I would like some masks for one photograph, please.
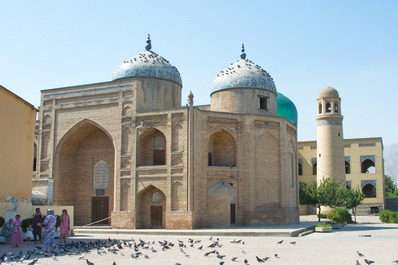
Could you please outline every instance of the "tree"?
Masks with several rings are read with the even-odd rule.
[[[342,206],[348,209],[352,209],[354,214],[354,220],[356,223],[356,207],[361,204],[364,199],[365,199],[365,195],[362,192],[358,186],[356,189],[346,189],[348,188],[341,189],[340,199],[341,203],[340,206]]]
[[[328,206],[334,208],[341,205],[342,201],[340,200],[342,199],[341,194],[342,184],[338,182],[332,178],[322,179],[318,185],[315,181],[307,183],[300,183],[300,187],[299,194],[300,204],[307,205],[312,205],[318,209],[318,221],[320,221],[321,215],[321,206]]]
[[[385,190],[385,194],[387,198],[398,198],[398,191],[397,187],[391,177],[392,176],[385,175],[384,178]]]

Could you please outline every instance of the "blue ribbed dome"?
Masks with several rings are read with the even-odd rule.
[[[212,87],[211,94],[225,89],[236,88],[255,88],[264,89],[272,91],[276,93],[277,91],[275,85],[271,76],[264,70],[259,66],[253,63],[252,61],[246,60],[246,55],[242,44],[242,50],[241,59],[236,62],[223,71],[221,71],[213,82]]]
[[[168,61],[154,52],[149,50],[147,50],[135,56],[124,62],[117,67],[113,73],[112,80],[129,77],[153,77],[170,80],[182,86],[182,82],[180,74],[176,67],[172,66]]]
[[[285,118],[293,123],[297,126],[298,122],[298,115],[296,107],[294,103],[287,97],[281,93],[277,92],[277,113],[278,117],[280,117]]]
[[[176,67],[172,66],[168,61],[151,50],[152,49],[150,36],[148,33],[147,44],[145,48],[147,50],[125,61],[116,68],[113,73],[112,80],[114,80],[129,77],[154,77],[169,80],[177,83],[182,86],[182,81],[179,72]]]

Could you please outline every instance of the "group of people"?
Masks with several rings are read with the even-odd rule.
[[[33,221],[27,228],[26,235],[26,239],[28,242],[32,239],[36,242],[38,239],[42,243],[42,228],[44,228],[44,247],[45,251],[48,251],[50,246],[53,252],[55,247],[54,240],[56,232],[56,227],[57,219],[54,214],[54,210],[48,208],[47,215],[43,221],[43,216],[41,212],[40,208],[36,208],[35,212],[32,216]],[[1,235],[7,238],[11,238],[11,244],[16,247],[23,242],[22,233],[22,221],[19,214],[15,215],[15,220],[9,219],[7,223],[5,223],[1,231]],[[70,218],[68,214],[66,209],[63,209],[60,218],[60,243],[64,242],[65,244],[70,228]]]

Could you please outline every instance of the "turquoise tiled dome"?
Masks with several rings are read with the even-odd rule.
[[[242,44],[242,50],[241,59],[236,62],[232,64],[227,68],[219,73],[213,82],[212,87],[211,94],[225,89],[236,88],[251,88],[264,89],[272,91],[276,93],[277,91],[273,80],[269,73],[268,73],[259,66],[252,62],[253,61],[246,60],[246,55],[244,52],[245,50]]]
[[[297,126],[298,124],[298,115],[296,107],[294,103],[287,97],[281,93],[277,92],[277,113],[278,117],[280,117],[285,118],[293,123]]]
[[[180,74],[176,67],[173,66],[165,59],[151,50],[151,41],[148,35],[148,37],[146,49],[147,50],[125,61],[117,67],[114,71],[112,76],[112,80],[114,80],[129,77],[154,77],[169,80],[174,82],[182,86],[182,82]]]

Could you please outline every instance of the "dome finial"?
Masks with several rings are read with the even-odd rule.
[[[150,51],[152,47],[151,44],[150,34],[148,34],[147,41],[146,42],[147,44],[145,48],[147,51]]]
[[[244,44],[242,44],[242,48],[241,52],[242,52],[240,56],[241,59],[245,60],[246,58],[245,49],[244,48]]]

